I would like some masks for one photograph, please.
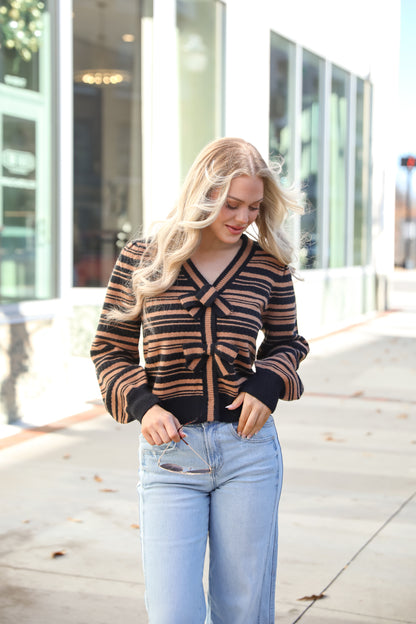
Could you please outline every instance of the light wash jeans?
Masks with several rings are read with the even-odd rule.
[[[238,437],[236,424],[215,422],[185,427],[186,439],[206,460],[213,468],[212,474],[186,475],[169,472],[158,467],[158,458],[167,445],[152,446],[141,435],[139,484],[142,552],[145,577],[145,597],[150,624],[274,624],[274,609],[277,551],[277,516],[282,480],[282,464],[280,447],[273,420],[271,416],[259,433],[249,440]],[[188,468],[204,468],[202,462],[182,441],[168,449],[163,458],[163,462],[175,463]],[[206,605],[202,580],[206,546],[209,535],[209,570],[208,611]]]

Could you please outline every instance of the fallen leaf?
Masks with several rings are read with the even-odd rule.
[[[111,493],[118,492],[118,490],[107,488],[103,488],[99,490],[102,492],[104,492]]]
[[[313,601],[322,599],[326,597],[324,593],[320,593],[322,594],[316,595],[314,594],[310,596],[305,596],[297,600],[302,601]]]
[[[351,396],[351,398],[356,398],[361,396],[365,393],[363,392],[365,391],[362,390],[354,392]]]
[[[68,517],[70,518],[67,518],[68,521],[76,523],[83,523],[83,521],[79,519]]]
[[[31,521],[27,519],[21,522],[27,524],[31,522]]]
[[[131,528],[136,529],[140,529],[140,525],[138,524],[131,524]]]
[[[69,454],[65,454],[63,457],[63,459],[70,459],[71,457],[71,455]]]
[[[345,442],[345,440],[343,439],[337,439],[332,436],[333,435],[328,435],[323,438],[327,441],[340,442]]]
[[[61,551],[56,551],[52,553],[51,557],[54,558],[56,558],[67,555],[65,550],[59,550]]]
[[[103,480],[102,478],[97,475],[95,475],[94,478],[95,481],[98,482],[102,482]]]
[[[408,414],[406,413],[402,413],[398,414],[396,418],[399,419],[406,419],[408,418]]]

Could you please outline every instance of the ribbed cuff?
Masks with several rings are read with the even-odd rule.
[[[154,405],[159,403],[159,398],[155,395],[147,388],[143,388],[134,389],[130,391],[127,397],[127,412],[133,421],[135,419],[140,422],[147,411]]]
[[[284,380],[277,375],[267,370],[259,369],[244,382],[241,387],[241,391],[246,392],[260,400],[263,403],[268,406],[272,413],[274,411],[279,399],[284,393]]]

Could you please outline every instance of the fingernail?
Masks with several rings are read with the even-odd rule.
[[[224,407],[227,409],[230,409],[232,406],[232,404],[229,405]]]

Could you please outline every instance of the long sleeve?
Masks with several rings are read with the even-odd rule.
[[[101,392],[107,410],[118,422],[125,423],[135,420],[140,420],[148,409],[160,401],[150,390],[145,370],[140,364],[139,345],[141,318],[133,321],[121,322],[107,321],[105,316],[107,311],[115,306],[122,307],[133,302],[133,295],[130,285],[131,275],[136,265],[142,251],[140,243],[134,242],[127,245],[120,254],[115,266],[107,288],[104,304],[97,331],[91,349],[91,357],[94,363]]]
[[[298,334],[296,314],[296,302],[290,270],[287,266],[277,277],[268,304],[263,313],[263,323],[264,339],[258,351],[255,363],[255,373],[242,385],[241,390],[253,395],[274,411],[279,399],[288,400],[299,399],[303,391],[303,385],[296,371],[300,363],[306,356],[309,350],[309,346],[304,338]]]

